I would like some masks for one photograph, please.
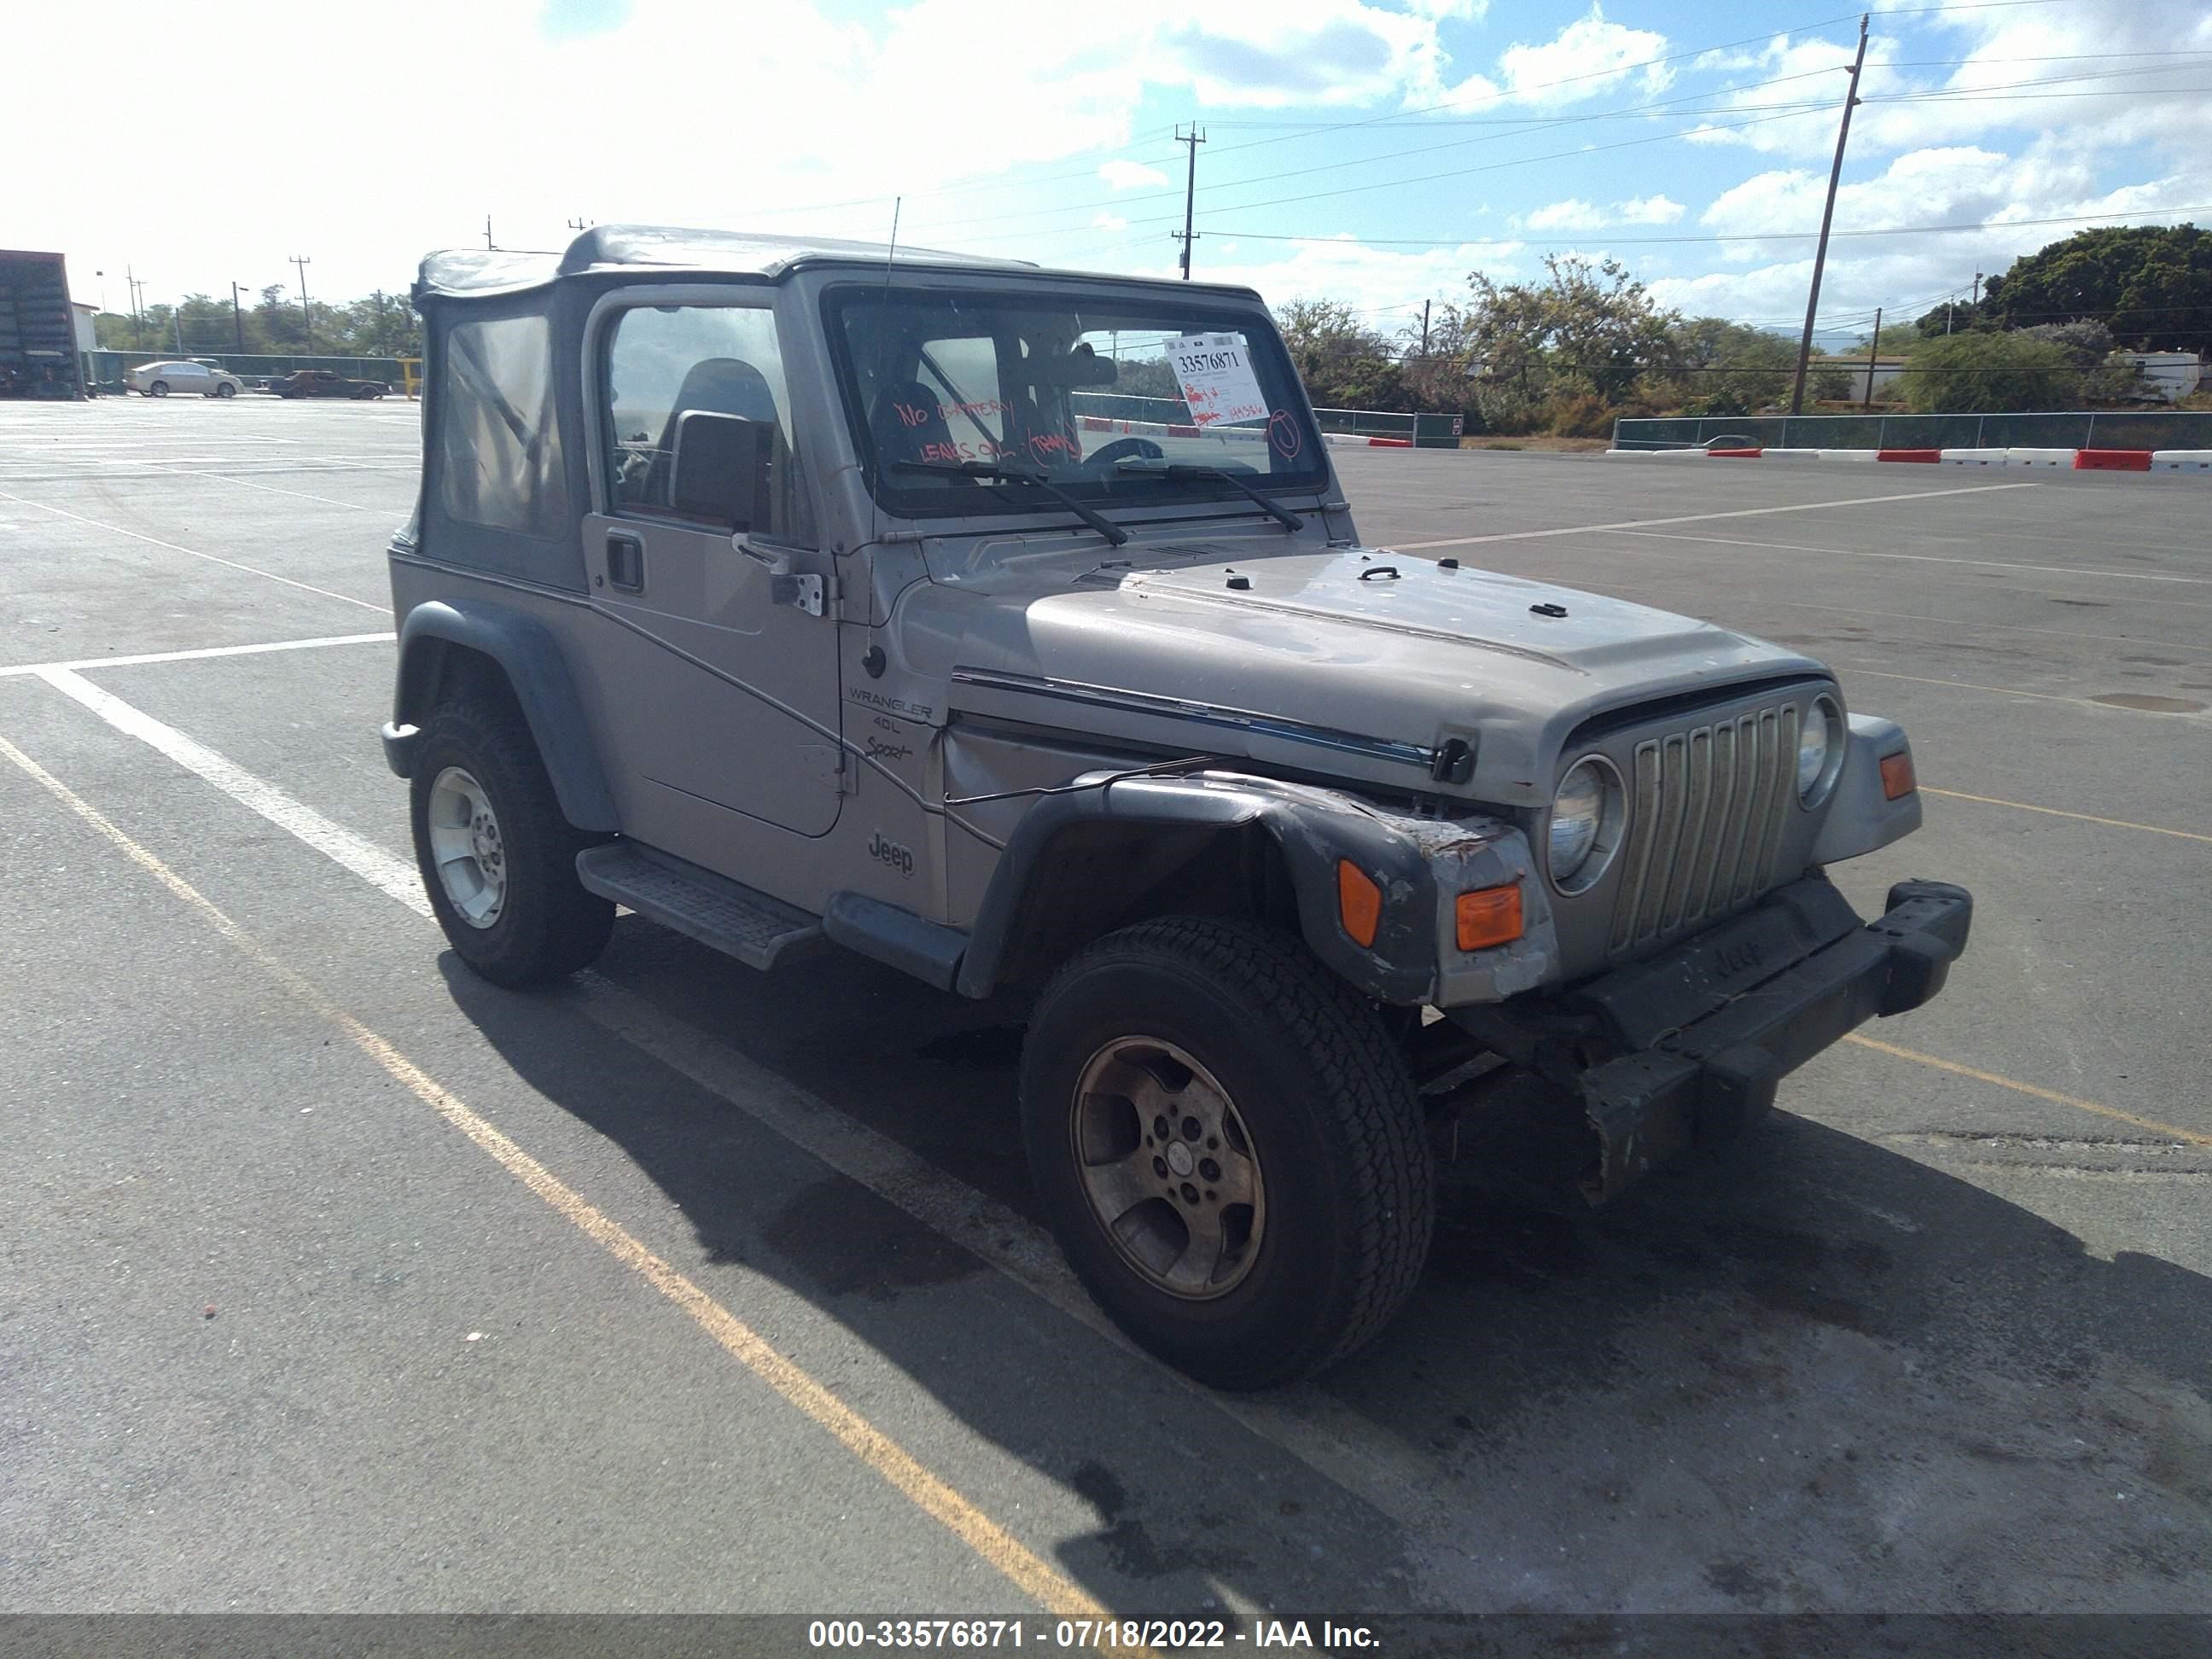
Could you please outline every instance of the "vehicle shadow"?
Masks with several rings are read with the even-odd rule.
[[[1784,1112],[1734,1147],[1691,1158],[1601,1212],[1573,1193],[1581,1143],[1536,1090],[1509,1087],[1438,1135],[1448,1155],[1437,1242],[1422,1286],[1400,1322],[1319,1388],[1419,1467],[1421,1510],[1393,1515],[1352,1496],[1191,1386],[1097,1334],[583,1013],[593,990],[519,996],[477,981],[448,954],[441,962],[456,1003],[531,1087],[615,1143],[682,1211],[710,1262],[741,1262],[798,1292],[922,1386],[966,1428],[1087,1506],[1097,1526],[1059,1547],[1061,1569],[1117,1612],[1193,1614],[1216,1595],[1281,1610],[2010,1609],[2202,1607],[2212,1594],[2212,1279],[2145,1254],[2100,1258],[2060,1225],[1925,1160]],[[1019,1006],[966,1003],[840,952],[765,977],[630,917],[597,970],[607,981],[1033,1220],[1015,1108]]]

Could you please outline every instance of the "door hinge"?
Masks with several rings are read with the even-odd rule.
[[[818,574],[778,574],[771,576],[771,599],[775,605],[792,606],[816,617],[823,617],[826,611],[826,585],[824,577]]]

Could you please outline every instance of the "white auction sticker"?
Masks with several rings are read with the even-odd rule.
[[[1264,419],[1270,414],[1249,362],[1244,337],[1237,333],[1212,333],[1172,339],[1166,347],[1194,425],[1203,428],[1219,423]]]

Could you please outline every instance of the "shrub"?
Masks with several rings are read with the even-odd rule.
[[[1616,410],[1602,398],[1589,392],[1553,399],[1549,406],[1548,428],[1553,434],[1565,437],[1593,438],[1608,436],[1613,430]]]
[[[2073,399],[2080,377],[2067,349],[2055,342],[2032,338],[2018,332],[1975,332],[1931,340],[1917,351],[1902,380],[1906,404],[1916,411],[1926,413],[1991,413],[2064,409]]]

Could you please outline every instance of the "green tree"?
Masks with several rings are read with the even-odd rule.
[[[1700,400],[1714,413],[1744,414],[1784,397],[1794,378],[1796,342],[1776,334],[1712,317],[1702,317],[1676,323],[1669,331],[1674,349],[1674,363],[1656,374],[1650,389],[1655,399],[1673,403]]]
[[[2212,233],[2183,224],[2176,227],[2108,227],[2082,231],[2021,259],[1988,283],[1984,307],[1994,319],[2009,327],[2082,320],[2101,321],[2124,349],[2212,351]]]
[[[1404,408],[1406,397],[1405,378],[1391,339],[1362,321],[1357,309],[1341,301],[1318,299],[1290,301],[1277,309],[1277,323],[1311,399],[1321,407]]]
[[[1499,287],[1480,271],[1469,274],[1475,316],[1471,343],[1494,377],[1533,385],[1540,378],[1553,392],[1588,391],[1617,403],[1644,374],[1673,368],[1678,355],[1670,329],[1676,318],[1653,303],[1645,287],[1613,259],[1595,264],[1577,255],[1546,257],[1544,280]]]
[[[1809,378],[1809,388],[1814,398],[1824,401],[1843,401],[1853,398],[1853,378],[1849,371],[1838,367],[1829,366],[1814,370]]]
[[[2081,379],[2081,372],[2064,348],[2051,341],[2031,338],[2020,332],[1976,331],[1932,341],[1915,354],[1903,379],[1905,402],[1916,411],[1942,413],[1990,413],[2062,409],[2073,403]]]
[[[1915,331],[1922,337],[1938,337],[1965,331],[1977,325],[1983,315],[1983,308],[1972,303],[1948,301],[1924,313],[1915,321]]]

